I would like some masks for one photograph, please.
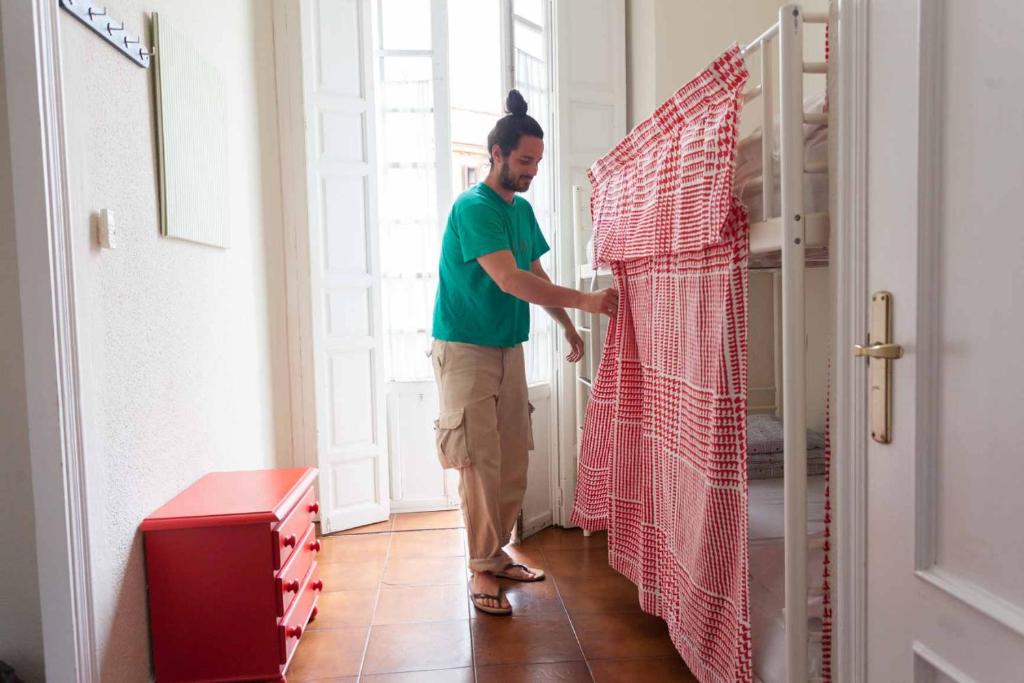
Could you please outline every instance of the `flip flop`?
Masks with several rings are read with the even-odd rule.
[[[545,571],[538,569],[533,569],[525,565],[517,563],[509,563],[502,571],[495,574],[498,578],[503,578],[516,581],[525,582],[534,582],[544,580],[545,576]],[[511,575],[507,573],[508,569],[518,568],[532,576],[529,578],[524,578],[520,576]]]
[[[490,599],[494,600],[500,604],[503,602],[504,592],[500,587],[496,595],[480,592],[470,594],[473,604],[476,609],[489,614],[503,616],[512,614],[511,604],[507,607],[493,607],[482,604],[478,600]]]

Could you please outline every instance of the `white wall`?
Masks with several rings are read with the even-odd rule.
[[[15,238],[7,108],[5,96],[3,54],[0,50],[0,376],[2,383],[0,390],[0,578],[0,660],[9,663],[25,681],[43,681],[43,647],[37,566],[30,455],[29,450],[19,283]]]
[[[788,3],[782,0],[627,0],[628,114],[630,127],[647,117],[659,105],[733,43],[745,44],[758,36],[777,19],[779,7]],[[819,431],[824,428],[824,414],[828,326],[830,317],[828,269],[813,269],[807,271],[808,359],[807,372],[808,426]],[[753,273],[750,282],[750,387],[764,387],[772,379],[774,359],[770,275]],[[824,30],[819,26],[806,26],[805,31],[805,53],[807,61],[822,61],[824,57]],[[760,107],[753,106],[742,114],[741,134],[748,132],[760,124]],[[805,95],[824,92],[824,76],[805,77]],[[828,12],[828,0],[812,0],[801,3],[805,11]],[[750,59],[751,87],[759,82],[759,56]]]
[[[102,681],[148,681],[150,665],[142,544],[137,528],[142,518],[208,471],[261,468],[290,464],[282,227],[270,0],[111,0],[107,10],[134,30],[149,26],[146,12],[156,11],[190,40],[225,76],[230,178],[222,190],[228,198],[232,249],[226,250],[160,237],[152,72],[138,67],[65,12],[61,24],[76,276],[97,631]],[[99,250],[92,235],[91,216],[104,207],[113,211],[119,224],[119,246],[114,250]]]

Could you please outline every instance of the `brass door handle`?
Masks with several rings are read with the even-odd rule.
[[[902,357],[904,352],[902,346],[898,344],[886,343],[877,343],[866,346],[864,345],[853,345],[854,356],[881,359],[897,359]]]

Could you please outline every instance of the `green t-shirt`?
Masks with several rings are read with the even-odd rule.
[[[438,340],[496,347],[511,347],[528,340],[530,323],[528,303],[503,292],[475,259],[498,251],[512,250],[519,269],[530,270],[532,262],[550,250],[538,225],[532,208],[526,200],[516,195],[511,205],[484,183],[480,183],[460,194],[451,209],[442,243],[439,271],[439,282],[433,320],[433,337]]]

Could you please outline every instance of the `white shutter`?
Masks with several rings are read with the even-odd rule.
[[[308,216],[311,343],[314,370],[317,461],[320,468],[321,525],[325,533],[383,520],[389,516],[389,502],[380,279],[376,200],[371,14],[369,0],[302,0],[301,7],[302,70]]]
[[[589,183],[586,178],[586,171],[594,161],[609,151],[626,133],[626,65],[625,0],[554,0],[556,132],[558,177],[557,190],[557,206],[560,229],[559,282],[567,286],[575,286],[575,263],[585,257],[582,253],[574,254],[573,243],[585,245],[590,236],[589,210],[585,211],[586,233],[573,240],[572,185],[585,187],[583,202],[589,207]],[[560,376],[560,436],[562,501],[560,522],[567,526],[572,507],[576,483],[578,437],[573,416],[575,412],[574,371],[566,366]]]

